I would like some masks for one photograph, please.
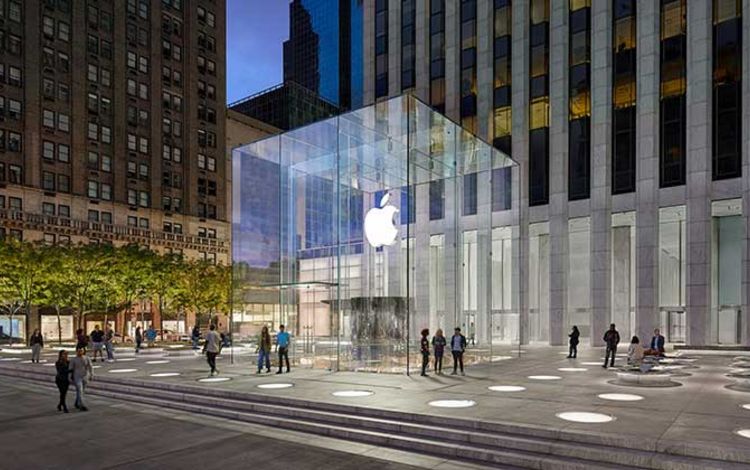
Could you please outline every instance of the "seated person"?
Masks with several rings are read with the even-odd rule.
[[[635,365],[640,365],[644,357],[645,353],[644,348],[640,345],[640,341],[637,336],[633,336],[630,344],[628,348],[627,356],[627,360],[628,364]]]
[[[664,349],[665,341],[665,337],[660,334],[660,330],[658,328],[654,330],[654,335],[651,340],[649,351],[652,351],[652,355],[656,355],[661,357],[665,357],[665,347]]]

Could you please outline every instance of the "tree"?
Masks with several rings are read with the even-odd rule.
[[[25,243],[12,239],[0,244],[0,277],[2,277],[3,290],[6,290],[5,296],[15,303],[20,301],[23,309],[27,316],[26,328],[29,329],[29,318],[33,305],[40,297],[45,266],[43,245],[35,243]],[[10,314],[11,318],[10,338],[12,344],[12,316],[19,312],[17,308]],[[26,337],[30,336],[27,331]]]
[[[179,281],[180,275],[185,265],[181,256],[174,254],[156,255],[152,260],[150,268],[151,274],[150,293],[152,298],[156,298],[162,323],[158,327],[161,332],[161,339],[164,340],[163,320],[178,295],[180,295],[180,285]]]
[[[112,271],[112,267],[115,259],[115,253],[114,248],[108,245],[79,245],[71,249],[71,255],[74,259],[76,265],[70,270],[68,288],[70,292],[72,306],[75,308],[76,322],[77,328],[83,328],[85,317],[91,310],[96,294],[95,290],[100,283],[105,281]]]
[[[119,287],[118,291],[121,296],[122,303],[129,318],[132,314],[132,307],[136,301],[146,298],[150,289],[151,279],[151,271],[150,266],[155,254],[150,250],[135,244],[131,244],[117,249],[114,268],[117,273]]]
[[[62,344],[62,325],[61,314],[64,309],[70,307],[73,303],[73,299],[71,295],[71,290],[67,287],[71,281],[71,275],[77,268],[76,262],[71,253],[71,249],[65,246],[57,246],[45,248],[45,272],[42,282],[42,289],[40,299],[40,305],[46,306],[54,308],[57,319],[58,343]]]

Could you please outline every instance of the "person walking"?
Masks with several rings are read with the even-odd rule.
[[[155,342],[157,335],[157,333],[153,326],[151,323],[145,333],[145,337],[147,342],[147,347],[150,348],[154,347]]]
[[[258,353],[257,374],[261,373],[263,366],[264,361],[267,373],[271,373],[270,365],[271,343],[271,339],[268,326],[264,325],[261,330],[259,338]]]
[[[573,325],[571,333],[569,333],[569,353],[567,358],[577,358],[577,347],[579,343],[580,332],[577,326]]]
[[[68,410],[66,402],[66,398],[70,383],[70,371],[67,351],[63,350],[60,350],[56,364],[55,362],[56,372],[55,382],[59,392],[59,400],[57,408],[58,411],[63,411],[68,414]]]
[[[200,330],[197,324],[193,327],[191,335],[192,347],[193,350],[197,350],[200,338]]]
[[[421,332],[420,347],[420,351],[422,355],[422,363],[421,376],[426,377],[429,375],[426,372],[427,368],[429,364],[430,348],[430,343],[428,339],[429,331],[428,329],[422,329]]]
[[[84,334],[83,329],[80,328],[76,330],[76,350],[80,349],[84,349],[84,355],[88,346],[88,339],[86,335]]]
[[[290,364],[288,354],[288,349],[290,345],[290,334],[285,331],[285,327],[282,323],[279,327],[279,331],[276,336],[277,336],[277,348],[279,359],[279,368],[276,374],[281,374],[283,366],[284,360],[286,361],[286,372],[289,373],[290,371]]]
[[[432,343],[434,355],[434,370],[437,375],[442,375],[442,366],[444,351],[447,341],[443,333],[443,329],[438,329],[432,339]]]
[[[456,327],[450,343],[453,360],[453,371],[451,375],[456,375],[459,364],[461,375],[465,375],[464,371],[463,356],[467,344],[466,337],[461,332],[461,328]]]
[[[102,349],[104,338],[104,332],[101,330],[99,325],[96,325],[93,331],[89,335],[91,339],[93,348],[93,362],[96,362],[97,358],[97,353],[102,361],[104,360],[103,356]]]
[[[114,362],[114,331],[110,325],[106,325],[105,329],[104,340],[104,347],[106,351],[107,355],[107,362]]]
[[[30,338],[30,345],[32,350],[32,354],[31,359],[32,363],[39,363],[41,353],[44,343],[43,335],[41,333],[39,329],[35,329],[32,334]]]
[[[612,323],[607,331],[604,335],[603,339],[606,345],[606,352],[604,361],[603,368],[607,368],[607,364],[609,360],[609,367],[614,367],[615,356],[616,354],[617,346],[620,341],[620,336],[616,329],[616,325]]]
[[[76,394],[75,407],[81,411],[88,411],[84,401],[85,388],[88,382],[93,379],[93,370],[92,363],[89,357],[85,355],[85,349],[76,349],[76,357],[71,360],[69,365],[71,377],[76,390]]]
[[[138,326],[135,331],[135,344],[136,342],[135,352],[137,353],[140,351],[143,339],[143,336],[142,331],[140,326]]]
[[[218,375],[219,371],[216,367],[216,359],[221,349],[221,336],[216,331],[216,326],[212,322],[209,327],[209,331],[206,335],[203,351],[206,354],[208,363],[210,368],[210,376]]]

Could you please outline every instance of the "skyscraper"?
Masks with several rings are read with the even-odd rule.
[[[284,81],[294,81],[311,90],[343,110],[362,105],[362,20],[363,4],[362,0],[293,0],[290,5],[290,38],[284,44]]]
[[[225,0],[160,0],[73,1],[69,0],[28,1],[12,0],[0,2],[0,32],[3,44],[0,61],[0,235],[52,243],[69,242],[139,243],[161,251],[168,250],[213,261],[228,261],[228,216],[226,209],[225,106]]]
[[[464,200],[492,205],[497,230],[519,225],[505,241],[512,246],[513,273],[493,288],[520,291],[510,307],[493,310],[497,322],[518,326],[520,340],[563,344],[573,323],[597,345],[607,324],[614,321],[623,337],[650,335],[654,327],[661,327],[670,342],[692,344],[750,344],[750,243],[750,196],[747,163],[750,150],[748,73],[747,2],[732,0],[558,0],[377,0],[366,3],[364,14],[365,104],[413,90],[419,98],[513,157],[521,166],[513,178],[521,199],[516,205],[503,204],[502,185],[493,186],[511,175],[493,177],[492,191],[465,184]],[[444,195],[438,186],[434,194],[416,196],[439,202]]]

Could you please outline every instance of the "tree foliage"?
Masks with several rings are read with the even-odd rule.
[[[211,316],[228,310],[230,283],[230,272],[228,267],[185,258],[175,254],[160,254],[135,244],[118,247],[108,245],[47,245],[40,243],[21,242],[10,239],[0,241],[0,313],[12,317],[22,312],[31,312],[32,307],[54,309],[58,317],[58,331],[60,340],[60,316],[64,311],[73,313],[77,327],[83,327],[87,314],[115,315],[120,312],[130,313],[138,302],[147,302],[158,308],[162,319],[192,310],[199,317],[206,314]]]

